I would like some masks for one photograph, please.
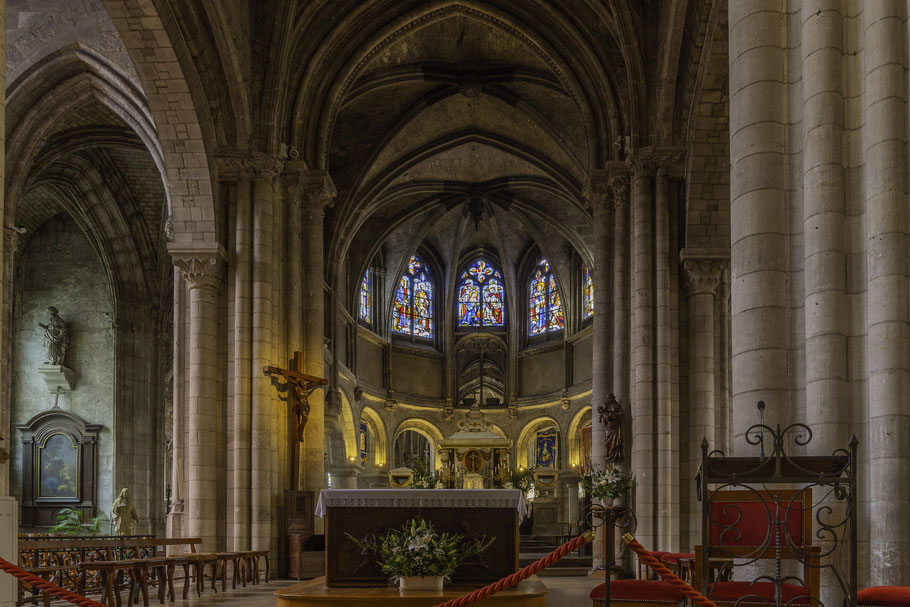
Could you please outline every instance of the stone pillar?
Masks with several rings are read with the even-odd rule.
[[[729,7],[731,206],[732,327],[733,345],[733,450],[742,454],[757,455],[756,449],[746,444],[744,434],[750,425],[758,422],[757,400],[766,401],[765,422],[772,426],[788,422],[790,403],[788,358],[787,273],[788,239],[786,221],[788,97],[787,80],[786,0],[763,0],[760,10],[753,2],[730,2]]]
[[[11,227],[2,227],[3,243],[0,260],[0,334],[0,385],[0,497],[9,495],[10,481],[9,461],[12,445],[11,413],[12,321],[12,297],[15,262],[18,252],[20,232]],[[0,167],[0,183],[2,183],[2,167]],[[0,147],[2,147],[2,135],[0,135]],[[0,204],[4,193],[0,192]],[[0,108],[4,104],[0,100]]]
[[[325,311],[324,276],[324,240],[323,227],[325,206],[332,203],[335,193],[334,184],[325,172],[311,171],[303,198],[302,212],[304,239],[302,251],[304,271],[303,291],[304,373],[319,377],[325,377],[324,351],[325,329],[324,325]],[[310,412],[305,432],[301,466],[302,477],[300,485],[304,490],[317,492],[326,487],[325,452],[325,425],[324,390],[315,390],[309,398]],[[322,519],[316,518],[317,533],[322,531]]]
[[[632,319],[631,342],[631,378],[630,411],[632,422],[631,469],[636,479],[634,506],[638,521],[637,535],[644,545],[664,549],[655,545],[656,533],[657,498],[654,459],[655,450],[654,431],[655,415],[654,370],[654,323],[653,254],[652,181],[654,166],[649,158],[640,154],[630,156],[631,182],[632,262],[631,307]]]
[[[629,398],[629,217],[629,178],[626,174],[611,179],[611,187],[613,191],[614,216],[613,229],[613,256],[612,293],[602,295],[611,299],[613,310],[612,318],[613,324],[612,390],[618,401],[627,412],[625,423],[629,424],[628,406]],[[598,296],[595,282],[595,304]],[[625,456],[629,454],[627,446]]]
[[[910,494],[906,473],[910,466],[910,408],[906,405],[910,383],[910,357],[908,351],[908,280],[910,260],[908,245],[908,127],[906,93],[907,89],[907,5],[903,1],[863,2],[861,29],[863,33],[863,182],[865,194],[866,304],[866,338],[869,414],[870,585],[910,585]]]
[[[686,463],[681,481],[694,489],[696,472],[701,462],[701,441],[707,439],[714,449],[715,431],[715,297],[722,273],[729,262],[717,259],[683,259],[684,282],[688,295],[688,344],[689,352],[688,383],[689,389],[687,450],[684,455]],[[700,542],[701,508],[692,498],[685,504],[688,515],[688,545],[693,546]]]
[[[186,282],[189,302],[188,361],[189,381],[187,399],[188,426],[186,436],[186,474],[185,529],[190,536],[202,538],[202,551],[215,551],[218,536],[217,521],[220,508],[217,477],[220,466],[221,447],[217,419],[221,416],[220,389],[217,372],[219,355],[217,339],[218,319],[218,294],[226,256],[220,245],[213,245],[206,248],[182,249],[170,247],[169,252]]]
[[[605,171],[592,171],[585,186],[585,196],[592,211],[594,227],[594,242],[592,276],[594,301],[592,353],[592,444],[591,465],[594,470],[602,470],[606,467],[605,428],[597,409],[603,406],[610,392],[611,372],[611,361],[610,336],[611,324],[610,263],[612,211],[612,192],[609,186],[609,172]],[[593,566],[597,567],[604,562],[602,530],[598,529],[598,533],[593,544]]]
[[[187,289],[181,272],[176,266],[173,270],[173,306],[174,310],[173,327],[172,426],[172,454],[171,489],[172,503],[166,526],[168,537],[184,537],[184,517],[186,502],[186,481],[185,464],[186,460],[187,406],[187,371],[188,365],[186,349],[187,339]]]
[[[253,174],[252,207],[252,351],[251,388],[252,397],[251,412],[251,521],[250,540],[253,551],[271,549],[272,483],[272,421],[280,404],[270,379],[263,374],[263,367],[276,363],[277,353],[273,331],[273,309],[272,296],[274,252],[273,247],[274,183],[282,169],[282,163],[274,157],[255,152],[246,161]]]

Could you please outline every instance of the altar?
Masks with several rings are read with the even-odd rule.
[[[477,587],[496,581],[517,571],[519,564],[519,522],[527,513],[525,501],[519,489],[331,489],[321,491],[315,513],[325,520],[326,546],[326,586],[331,587],[386,587],[389,579],[372,560],[364,559],[358,547],[346,534],[357,538],[401,528],[405,522],[418,515],[432,523],[439,532],[457,533],[470,537],[496,538],[493,544],[484,554],[466,560],[451,576],[452,585]]]

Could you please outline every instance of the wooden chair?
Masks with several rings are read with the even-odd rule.
[[[779,550],[781,560],[799,560],[803,565],[802,580],[806,585],[784,584],[781,604],[806,605],[817,602],[820,592],[819,548],[812,546],[812,490],[747,490],[723,490],[711,492],[703,504],[707,514],[708,528],[702,535],[708,539],[706,548],[695,546],[695,564],[694,587],[699,590],[706,588],[706,595],[721,607],[733,606],[738,600],[737,607],[760,604],[774,603],[774,585],[769,582],[735,581],[718,581],[708,584],[703,570],[703,554],[706,550],[708,559],[721,559],[774,560]],[[747,598],[758,597],[754,602]]]

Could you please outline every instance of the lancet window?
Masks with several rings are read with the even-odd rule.
[[[592,317],[594,312],[594,305],[593,282],[592,275],[589,269],[585,267],[583,278],[582,290],[583,312],[583,318],[586,319]]]
[[[541,258],[536,265],[529,282],[529,336],[535,336],[564,329],[564,315],[560,296],[553,272],[547,259]]]
[[[433,337],[433,322],[432,318],[433,300],[433,287],[430,275],[423,261],[416,255],[411,255],[406,270],[400,279],[395,293],[394,312],[392,323],[392,330],[397,333],[430,339]]]
[[[503,281],[501,273],[487,261],[481,258],[473,262],[462,274],[458,295],[458,325],[462,327],[500,327],[504,325],[504,292]]]
[[[359,293],[360,320],[368,324],[372,324],[373,286],[373,272],[371,267],[368,267],[363,277]]]

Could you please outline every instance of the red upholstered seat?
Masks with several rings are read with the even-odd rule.
[[[860,605],[871,605],[885,607],[910,607],[910,586],[879,586],[864,589],[859,591],[857,597],[857,603]]]
[[[657,557],[660,561],[667,564],[671,564],[675,565],[679,563],[680,559],[685,558],[694,558],[694,553],[676,553],[668,552],[661,555],[662,556]]]
[[[754,583],[746,581],[718,582],[709,587],[709,598],[715,602],[732,602],[747,596],[757,596],[770,602],[774,603],[774,584],[767,582],[760,582]],[[788,603],[796,597],[802,597],[793,601],[792,605],[806,605],[810,604],[809,589],[800,585],[784,584],[782,589],[783,593],[782,603]],[[743,602],[751,602],[747,599]]]
[[[629,580],[612,581],[610,585],[611,601],[622,600],[631,601],[679,603],[685,599],[685,595],[678,589],[668,582],[660,580]],[[601,584],[592,590],[590,594],[590,599],[603,601],[605,597],[605,585]]]

